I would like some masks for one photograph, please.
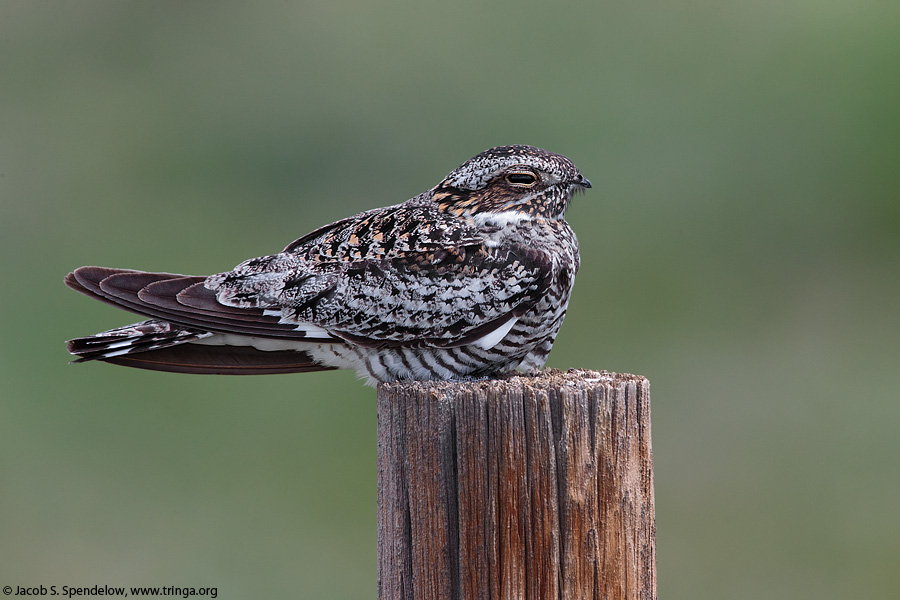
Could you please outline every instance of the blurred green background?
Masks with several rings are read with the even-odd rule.
[[[134,321],[133,317],[66,290],[64,273],[84,263],[206,275],[273,251],[320,225],[362,210],[399,202],[434,185],[461,161],[494,144],[527,143],[569,155],[595,185],[568,212],[582,245],[582,270],[549,366],[603,369],[644,374],[652,383],[660,597],[667,598],[888,598],[900,589],[900,82],[896,4],[869,0],[732,3],[444,2],[155,2],[1,0],[0,7],[0,284],[5,307],[0,337],[0,585],[216,585],[222,598],[371,598],[375,596],[375,393],[346,372],[252,378],[189,377],[99,365],[69,366],[63,340]]]

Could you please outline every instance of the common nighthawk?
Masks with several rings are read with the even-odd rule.
[[[216,374],[268,374],[349,368],[373,383],[406,379],[459,380],[485,377],[515,369],[534,371],[543,367],[565,315],[579,261],[577,238],[563,216],[574,192],[592,187],[568,158],[530,146],[515,145],[492,148],[463,163],[435,187],[398,205],[367,211],[320,228],[291,243],[280,253],[245,261],[231,271],[204,277],[83,266],[66,276],[65,283],[77,291],[150,319],[68,342],[68,350],[82,361],[94,360],[159,371]]]

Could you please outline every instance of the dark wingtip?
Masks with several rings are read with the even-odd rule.
[[[67,274],[64,279],[64,282],[66,286],[76,291],[84,293],[86,291],[77,280],[74,271]]]
[[[99,295],[90,286],[96,287],[103,279],[110,275],[118,273],[128,273],[133,271],[125,269],[115,269],[93,266],[82,266],[67,274],[64,279],[64,283],[70,288],[74,290],[92,297],[96,297]]]

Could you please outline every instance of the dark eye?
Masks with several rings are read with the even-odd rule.
[[[527,172],[513,172],[506,175],[507,182],[513,185],[529,187],[536,183],[536,177],[534,174]]]

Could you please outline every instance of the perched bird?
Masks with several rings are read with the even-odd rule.
[[[371,384],[399,380],[463,380],[487,377],[516,369],[535,371],[543,367],[565,315],[579,261],[577,238],[563,217],[574,192],[592,187],[568,158],[530,146],[516,145],[492,148],[464,162],[435,187],[398,205],[367,211],[320,228],[296,240],[278,254],[247,260],[228,272],[203,277],[86,266],[77,269],[64,279],[69,288],[150,319],[68,342],[68,351],[80,357],[76,362],[92,360],[161,371],[214,374],[257,374],[303,372],[340,368],[353,369]]]

